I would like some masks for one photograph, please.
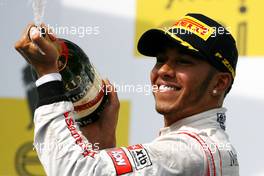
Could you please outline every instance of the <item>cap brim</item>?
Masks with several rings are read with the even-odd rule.
[[[138,50],[142,55],[154,57],[157,56],[157,53],[170,43],[172,43],[179,47],[180,48],[190,50],[190,51],[198,53],[199,51],[192,46],[192,45],[185,41],[184,41],[180,38],[174,34],[169,32],[162,29],[150,29],[143,34],[139,40],[137,47]]]

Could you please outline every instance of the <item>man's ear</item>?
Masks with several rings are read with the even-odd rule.
[[[214,83],[212,93],[213,96],[217,96],[224,95],[225,93],[231,85],[232,83],[232,77],[230,73],[224,72],[220,72],[216,73],[216,74],[214,78]]]

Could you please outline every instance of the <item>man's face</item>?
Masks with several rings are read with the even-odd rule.
[[[156,110],[165,116],[176,116],[179,118],[183,118],[205,110],[208,105],[210,96],[209,91],[210,83],[213,76],[213,67],[203,60],[182,52],[175,48],[167,48],[165,51],[158,54],[156,64],[152,70],[151,75],[151,80],[152,86],[158,87],[158,90],[153,91],[156,103]]]

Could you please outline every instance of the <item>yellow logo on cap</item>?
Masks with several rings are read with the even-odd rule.
[[[221,61],[225,67],[229,70],[232,75],[233,78],[235,78],[235,71],[229,61],[225,58],[218,52],[216,53],[215,54],[216,57],[221,59]]]
[[[200,21],[192,17],[188,16],[185,17],[177,21],[176,22],[172,28],[173,29],[183,29],[187,31],[196,35],[205,41],[213,34],[215,30],[211,27]]]

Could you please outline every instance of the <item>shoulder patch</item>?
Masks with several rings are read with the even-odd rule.
[[[120,175],[132,172],[132,166],[128,158],[128,157],[125,152],[122,148],[114,148],[116,149],[112,149],[108,151],[107,152],[108,156],[109,155],[113,162],[117,175]]]
[[[136,144],[138,145],[134,145],[127,147],[127,148],[133,159],[135,166],[136,169],[139,170],[152,165],[152,164],[151,160],[147,151],[141,144]]]

